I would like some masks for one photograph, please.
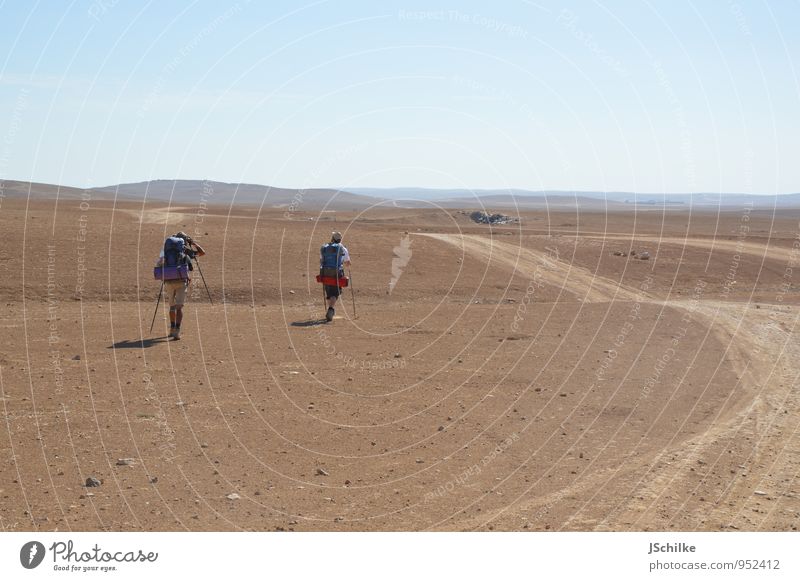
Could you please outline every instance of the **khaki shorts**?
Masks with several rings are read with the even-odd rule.
[[[186,300],[188,285],[188,281],[176,280],[171,280],[169,281],[165,281],[165,285],[166,299],[171,307],[174,306],[183,306]]]

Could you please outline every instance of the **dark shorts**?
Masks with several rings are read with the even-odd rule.
[[[333,298],[337,298],[341,295],[342,289],[336,286],[322,285],[324,286],[325,295],[327,299]]]

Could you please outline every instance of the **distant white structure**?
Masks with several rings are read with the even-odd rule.
[[[412,256],[412,251],[411,249],[412,239],[406,232],[401,239],[400,244],[393,248],[394,257],[392,260],[392,277],[388,286],[388,293],[391,294],[400,277],[402,276],[404,269],[409,262]]]

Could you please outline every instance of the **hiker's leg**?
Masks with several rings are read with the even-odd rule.
[[[176,324],[176,306],[172,305],[169,309],[170,327],[174,328]]]
[[[335,304],[336,304],[337,300],[341,293],[341,288],[334,286],[327,286],[326,289],[327,299],[327,303],[329,308],[334,308]]]
[[[181,284],[177,286],[175,293],[175,299],[174,299],[176,310],[176,327],[180,329],[183,316],[182,309],[185,303],[187,294],[188,284]]]

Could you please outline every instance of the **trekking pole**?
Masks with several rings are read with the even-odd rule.
[[[352,276],[352,272],[350,268],[348,268],[348,273],[349,281],[351,289],[351,294],[353,306],[353,317],[355,318],[357,317],[356,313],[356,309],[355,294]]]
[[[210,292],[203,275],[198,258],[194,256],[195,263],[197,264],[198,270],[199,272],[207,293],[210,302],[213,306],[213,301]]]
[[[163,293],[164,283],[162,279],[162,284],[159,293],[156,307],[154,313],[153,319],[151,323],[150,332],[152,334],[153,327],[160,303],[161,297]]]

